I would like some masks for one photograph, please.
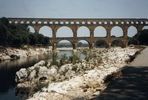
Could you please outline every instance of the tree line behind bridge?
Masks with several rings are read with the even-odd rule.
[[[35,34],[30,32],[28,26],[26,25],[15,25],[9,24],[9,23],[8,19],[3,17],[4,18],[0,18],[0,45],[5,46],[12,46],[19,47],[23,45],[38,45],[36,44],[45,45],[43,46],[49,45],[49,38],[41,34],[36,34],[35,32]]]
[[[15,25],[9,24],[9,22],[7,18],[3,17],[4,18],[0,18],[0,45],[5,46],[12,46],[19,47],[23,45],[37,45],[39,44],[43,46],[47,46],[50,45],[49,38],[50,37],[47,37],[41,34],[37,33],[31,33],[29,30],[28,26],[26,25]],[[136,44],[140,45],[138,44],[144,45],[148,45],[148,30],[144,30],[142,31],[131,38],[129,36],[128,40],[129,38],[129,44],[133,44],[138,45]],[[106,45],[98,41],[98,43],[96,43],[96,46],[102,45]],[[118,43],[114,45],[123,45],[119,43],[121,42],[116,42]]]

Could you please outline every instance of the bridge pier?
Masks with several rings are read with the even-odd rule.
[[[90,43],[89,45],[89,49],[93,49],[94,47],[94,43]]]
[[[106,36],[107,40],[107,43],[109,48],[110,48],[112,43],[111,42],[111,31],[112,27],[108,26],[106,28],[105,26],[107,33],[107,38]]]
[[[72,43],[72,44],[74,50],[77,49],[77,43]]]
[[[127,36],[128,32],[128,26],[124,26],[126,27],[123,27],[123,35],[124,33],[123,37],[123,41],[124,47],[127,47],[128,45],[128,34]]]
[[[36,25],[34,27],[35,33],[39,33],[40,27],[42,26]]]
[[[52,49],[53,51],[56,50],[57,44],[56,43],[52,43]]]

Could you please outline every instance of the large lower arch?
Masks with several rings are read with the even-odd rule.
[[[106,29],[102,26],[97,26],[94,31],[94,37],[106,37],[107,33]]]
[[[104,48],[109,47],[109,44],[108,46],[107,41],[103,40],[97,40],[95,43],[95,47],[98,48]]]
[[[125,47],[124,42],[121,40],[114,40],[113,42],[112,40],[111,46],[116,47]]]
[[[59,28],[56,33],[56,37],[73,37],[73,34],[72,29],[66,26],[63,26]]]
[[[57,48],[72,48],[73,46],[72,47],[72,42],[67,40],[61,40],[57,42]]]
[[[128,29],[128,37],[132,37],[136,35],[138,32],[136,27],[134,26],[130,26]]]
[[[89,28],[85,26],[82,26],[78,28],[77,32],[77,36],[80,37],[90,37],[90,32]]]
[[[90,45],[89,41],[85,40],[79,40],[77,44],[77,47],[88,47],[89,49]]]
[[[114,37],[122,37],[123,35],[123,29],[119,26],[114,26],[111,30],[111,36]]]
[[[44,26],[40,28],[39,33],[45,35],[43,36],[52,37],[52,29],[48,26]]]
[[[29,25],[27,28],[29,32],[34,33],[35,33],[35,31],[34,27]]]

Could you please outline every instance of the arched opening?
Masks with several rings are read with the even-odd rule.
[[[123,37],[123,32],[122,28],[118,26],[114,26],[111,30],[111,36],[114,37]]]
[[[29,32],[34,33],[35,33],[35,30],[33,26],[29,26],[27,27]]]
[[[133,26],[130,26],[128,29],[128,37],[132,37],[136,35],[137,33],[137,28]]]
[[[132,45],[130,44],[134,45],[132,44],[137,45],[138,43],[138,42],[136,38],[133,38],[138,32],[136,27],[134,26],[130,26],[128,29],[128,38],[129,36],[128,41],[128,45]]]
[[[89,28],[85,27],[86,26],[82,26],[78,28],[77,32],[77,36],[80,37],[90,37],[90,32]]]
[[[70,41],[66,40],[60,40],[57,44],[57,48],[72,48],[72,43]]]
[[[78,41],[77,47],[89,47],[89,42],[85,40],[82,40]]]
[[[103,26],[99,26],[95,28],[94,33],[94,37],[106,37],[107,32],[106,31],[106,30]]]
[[[72,29],[66,26],[63,26],[59,28],[56,33],[56,37],[73,37],[73,34]]]
[[[111,46],[116,47],[124,47],[124,44],[122,40],[116,40],[112,41],[112,42]]]
[[[40,28],[39,33],[45,35],[43,36],[52,37],[52,29],[48,26],[44,26]]]
[[[144,30],[148,30],[148,26],[145,26],[141,29]]]
[[[97,42],[96,40],[95,47],[98,48],[104,48],[108,47],[108,45],[106,41],[104,40],[98,40]]]

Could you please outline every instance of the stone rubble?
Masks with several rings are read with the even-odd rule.
[[[45,61],[41,61],[33,66],[29,68],[25,69],[20,69],[16,74],[16,83],[17,81],[19,87],[21,86],[27,88],[24,86],[24,82],[30,82],[31,87],[32,86],[41,86],[41,87],[38,92],[34,93],[32,97],[31,98],[30,96],[28,100],[62,100],[81,99],[83,100],[91,98],[92,96],[99,95],[100,92],[105,88],[104,81],[105,77],[113,73],[114,72],[116,72],[121,68],[127,64],[126,61],[131,58],[129,58],[129,55],[132,56],[140,49],[135,49],[131,48],[127,47],[129,48],[120,48],[100,49],[95,49],[91,51],[91,52],[93,56],[88,59],[90,60],[87,59],[75,64],[66,64],[59,67],[54,65],[50,65],[51,63],[46,64]],[[37,84],[39,85],[34,85]]]
[[[35,56],[36,55],[47,54],[51,52],[50,50],[52,49],[44,48],[39,47],[41,48],[36,48],[22,49],[14,48],[10,47],[8,48],[0,48],[0,61],[11,60],[22,58],[27,57]]]

